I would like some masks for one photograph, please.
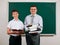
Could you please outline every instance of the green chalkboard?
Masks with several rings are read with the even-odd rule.
[[[54,2],[9,2],[9,21],[12,20],[13,17],[12,16],[11,11],[15,9],[16,10],[18,10],[20,15],[19,14],[19,19],[24,22],[25,17],[30,14],[30,6],[32,5],[36,5],[38,9],[38,12],[37,13],[42,16],[43,20],[43,32],[40,34],[56,34],[56,3]]]

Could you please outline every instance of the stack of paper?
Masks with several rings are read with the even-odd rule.
[[[33,25],[30,27],[29,28],[30,31],[34,31],[37,30],[37,25]]]

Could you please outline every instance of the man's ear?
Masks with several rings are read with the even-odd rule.
[[[19,17],[19,12],[18,15]]]
[[[36,11],[37,13],[37,8]]]

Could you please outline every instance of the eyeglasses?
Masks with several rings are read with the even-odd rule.
[[[37,10],[35,9],[29,9],[32,10]]]

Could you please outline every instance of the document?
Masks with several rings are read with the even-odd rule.
[[[31,25],[33,26],[29,27],[29,30],[32,31],[36,31],[37,29],[37,25]]]

